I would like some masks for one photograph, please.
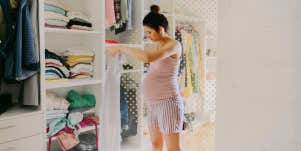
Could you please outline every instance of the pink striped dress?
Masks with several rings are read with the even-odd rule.
[[[161,60],[150,63],[150,67],[147,74],[143,81],[143,95],[147,102],[152,104],[157,102],[161,100],[167,99],[171,97],[179,97],[180,93],[178,84],[177,80],[178,76],[178,71],[180,60],[181,59],[172,58],[171,56]],[[177,51],[181,52],[181,45],[177,42],[177,47],[174,49],[178,49]]]
[[[143,81],[143,94],[146,101],[148,113],[148,124],[150,128],[159,128],[162,134],[169,134],[178,133],[182,131],[183,122],[184,116],[184,107],[183,102],[181,97],[177,80],[178,76],[178,71],[179,67],[180,59],[172,58],[171,56],[161,60],[151,63],[147,74]],[[181,52],[181,46],[179,42],[176,47],[177,51]]]

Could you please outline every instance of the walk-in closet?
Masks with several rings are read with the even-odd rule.
[[[151,147],[146,121],[147,114],[143,95],[141,90],[143,78],[147,72],[149,64],[137,61],[130,57],[122,56],[115,58],[105,55],[105,48],[113,46],[122,45],[142,49],[146,51],[156,49],[156,44],[147,39],[142,23],[144,17],[149,11],[152,4],[160,5],[161,13],[167,17],[169,24],[168,35],[180,42],[182,55],[178,76],[181,94],[184,99],[186,128],[182,135],[190,136],[195,133],[198,128],[215,121],[215,88],[216,78],[215,74],[217,33],[217,0],[56,0],[0,0],[0,36],[1,40],[0,47],[0,81],[0,151],[54,151],[150,151]],[[213,138],[215,133],[210,133],[210,134]]]

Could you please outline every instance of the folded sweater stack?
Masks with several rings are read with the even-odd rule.
[[[66,28],[80,30],[85,30],[92,31],[92,25],[90,17],[81,12],[73,11],[69,8],[66,4],[59,0],[45,0],[45,25],[46,27],[57,28]]]
[[[69,102],[62,97],[60,97],[53,93],[48,92],[46,93],[47,107],[46,118],[49,123],[51,121],[58,118],[62,118],[66,117],[66,116],[68,112],[68,108],[70,104]]]
[[[92,25],[90,17],[81,12],[80,12],[71,11],[67,13],[67,15],[70,20],[67,25],[67,28],[72,29],[81,30],[85,30],[92,31],[93,29],[92,30]]]
[[[70,78],[83,78],[92,77],[93,75],[94,64],[93,64],[95,56],[94,52],[93,51],[81,50],[66,50],[63,55],[66,60],[66,64],[69,66],[70,72],[71,73]]]
[[[53,52],[49,51],[46,48],[45,53],[45,59],[46,63],[45,66],[45,70],[46,80],[50,80],[64,78],[69,78],[70,76],[70,72],[68,68],[64,65],[65,63],[64,59],[65,58],[61,57]]]
[[[68,7],[63,3],[59,0],[45,0],[45,23],[46,27],[64,28],[66,28],[66,26],[68,23],[70,19],[66,16],[68,11],[71,9]]]

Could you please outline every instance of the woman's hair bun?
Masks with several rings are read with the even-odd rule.
[[[151,5],[150,7],[150,11],[153,13],[158,13],[159,15],[160,7],[157,5]]]

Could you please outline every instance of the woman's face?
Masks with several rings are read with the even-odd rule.
[[[160,34],[161,33],[147,26],[144,26],[144,29],[146,33],[147,37],[148,38],[153,41],[157,41],[161,39],[162,37],[162,35]]]

